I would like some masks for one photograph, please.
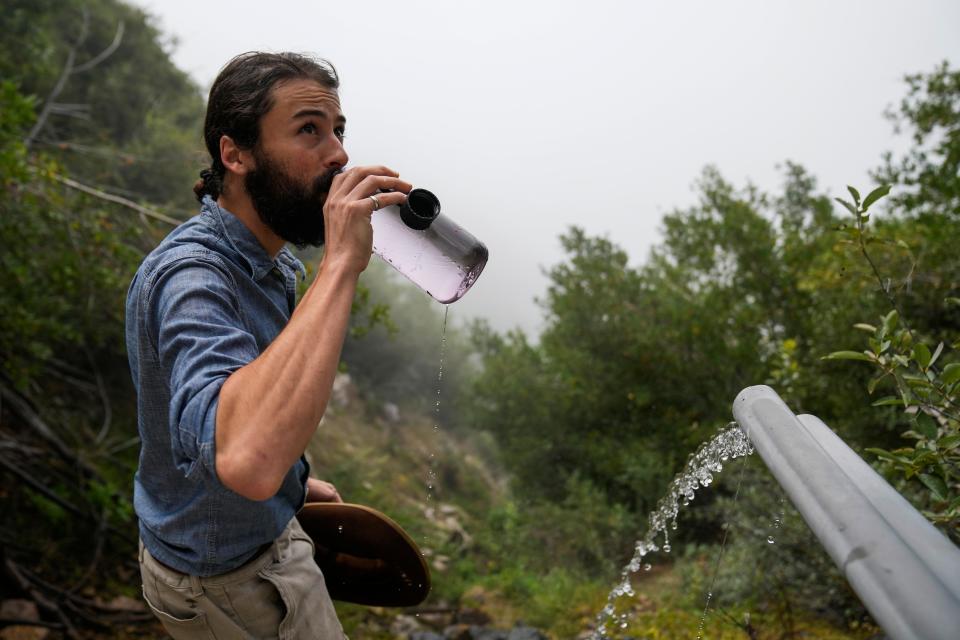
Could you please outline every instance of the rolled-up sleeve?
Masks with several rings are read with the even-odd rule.
[[[255,359],[259,354],[255,338],[248,330],[236,292],[237,288],[229,272],[214,258],[192,258],[171,263],[160,272],[151,287],[149,317],[154,321],[149,334],[156,337],[160,365],[169,382],[169,426],[174,464],[188,479],[198,473],[210,474],[215,480],[215,426],[219,393],[223,384],[232,373]]]

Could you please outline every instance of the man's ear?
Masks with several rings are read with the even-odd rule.
[[[256,168],[251,150],[240,148],[230,136],[224,135],[220,139],[220,154],[222,163],[228,172],[243,176]]]

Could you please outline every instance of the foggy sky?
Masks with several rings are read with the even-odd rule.
[[[804,165],[831,194],[844,195],[846,183],[869,191],[868,171],[879,165],[882,151],[906,149],[908,141],[896,136],[882,112],[905,96],[904,74],[930,71],[942,60],[960,64],[960,3],[953,1],[871,1],[529,2],[355,1],[349,2],[132,0],[157,18],[157,26],[172,38],[173,61],[206,89],[229,57],[247,50],[305,51],[331,59],[341,73],[341,100],[348,122],[346,144],[351,164],[387,164],[408,180],[437,194],[446,213],[486,243],[491,255],[486,271],[466,297],[452,306],[451,320],[483,315],[500,331],[517,327],[536,334],[542,315],[533,298],[543,295],[547,281],[542,271],[564,259],[557,236],[574,223],[616,242],[640,265],[657,239],[662,214],[695,203],[691,185],[709,163],[740,188],[750,182],[769,192],[778,190],[783,178],[775,166],[788,159]]]

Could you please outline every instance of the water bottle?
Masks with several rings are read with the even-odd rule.
[[[485,245],[449,218],[440,214],[440,202],[432,192],[419,188],[411,191],[404,204],[387,206],[373,213],[372,218],[374,252],[440,303],[449,304],[461,298],[478,279],[488,259],[488,251]]]

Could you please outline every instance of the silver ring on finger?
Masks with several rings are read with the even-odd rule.
[[[378,210],[382,207],[381,203],[378,198],[374,195],[371,195],[367,197],[373,202],[373,211],[377,211]]]

